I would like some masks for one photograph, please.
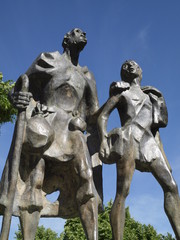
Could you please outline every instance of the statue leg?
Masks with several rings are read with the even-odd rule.
[[[152,173],[157,180],[160,184],[164,192],[164,208],[175,234],[177,239],[180,240],[180,199],[177,185],[174,179],[173,178],[168,166],[167,165],[165,160],[162,156],[162,158],[158,159],[155,160],[151,165],[150,169]]]
[[[31,172],[26,182],[26,188],[23,194],[21,199],[20,214],[20,222],[24,240],[34,240],[40,217],[40,212],[43,207],[42,196],[42,186],[44,178],[44,174],[45,164],[44,159],[40,159]]]
[[[22,210],[20,213],[20,223],[22,231],[23,237],[24,240],[34,240],[35,238],[36,232],[39,222],[40,216],[40,212],[38,211],[29,212],[28,210]]]
[[[117,185],[116,196],[111,210],[110,217],[113,239],[116,240],[123,240],[123,236],[125,219],[125,202],[127,195],[128,197],[131,182],[135,167],[135,163],[133,158],[131,155],[128,159],[123,157],[120,161],[116,163],[117,173]]]
[[[95,197],[93,197],[83,204],[80,204],[79,207],[79,212],[82,225],[86,236],[87,240],[98,240],[98,206],[97,201]]]
[[[94,185],[93,179],[93,175],[92,170],[91,161],[88,150],[86,145],[85,140],[83,135],[77,135],[76,138],[76,152],[74,162],[74,166],[75,170],[79,176],[79,185],[78,190],[76,194],[76,199],[78,207],[80,217],[84,231],[88,240],[98,240],[98,209],[99,197]]]

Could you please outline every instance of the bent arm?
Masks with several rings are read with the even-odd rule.
[[[107,130],[107,123],[110,115],[113,110],[115,109],[117,105],[120,101],[120,95],[116,95],[109,98],[105,104],[103,105],[102,110],[98,118],[97,123],[98,130],[100,138],[100,141],[103,141],[104,139],[105,137],[106,139],[108,135]]]
[[[101,145],[100,143],[99,155],[102,161],[106,163],[107,158],[108,159],[110,153],[109,144],[108,146],[108,141],[107,124],[110,113],[116,108],[117,103],[119,103],[119,99],[118,95],[117,95],[109,98],[105,104],[104,104],[102,108],[102,112],[100,114],[98,118],[97,125],[100,141]]]

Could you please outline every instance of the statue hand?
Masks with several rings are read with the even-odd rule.
[[[106,137],[101,143],[100,148],[100,152],[99,150],[100,157],[104,158],[108,158],[110,153],[110,151]]]
[[[13,90],[9,96],[9,98],[11,102],[14,106],[16,108],[20,110],[26,109],[30,102],[31,97],[32,99],[32,95],[29,91],[28,93],[29,85],[29,79],[27,75],[26,74],[22,74],[18,79],[16,82],[15,86]]]
[[[80,112],[78,110],[74,110],[72,113],[73,118],[71,120],[69,124],[69,129],[72,131],[79,130],[83,132],[86,131],[87,125],[84,119],[80,116]]]
[[[130,84],[126,82],[122,81],[118,82],[116,82],[115,87],[122,90],[122,91],[126,90],[130,88]]]
[[[10,100],[14,107],[18,109],[26,109],[30,102],[31,97],[32,99],[32,94],[29,92],[15,92],[10,95]]]

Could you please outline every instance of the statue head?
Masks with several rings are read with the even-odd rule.
[[[124,62],[121,68],[121,79],[126,82],[131,83],[135,78],[138,79],[139,79],[139,83],[141,82],[142,76],[142,69],[140,67],[135,61],[131,60],[128,60]]]
[[[73,29],[67,33],[65,35],[63,40],[62,45],[64,49],[64,51],[67,49],[71,49],[71,48],[76,46],[79,50],[80,51],[82,51],[86,44],[87,43],[86,34],[85,32],[78,28],[75,28]]]

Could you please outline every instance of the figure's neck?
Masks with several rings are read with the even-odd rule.
[[[72,49],[66,48],[64,52],[64,53],[69,60],[71,61],[74,66],[76,66],[80,63],[78,61],[79,59],[79,51],[78,50],[74,48]]]
[[[134,78],[130,85],[133,86],[139,86],[140,88],[140,79],[138,78]]]

